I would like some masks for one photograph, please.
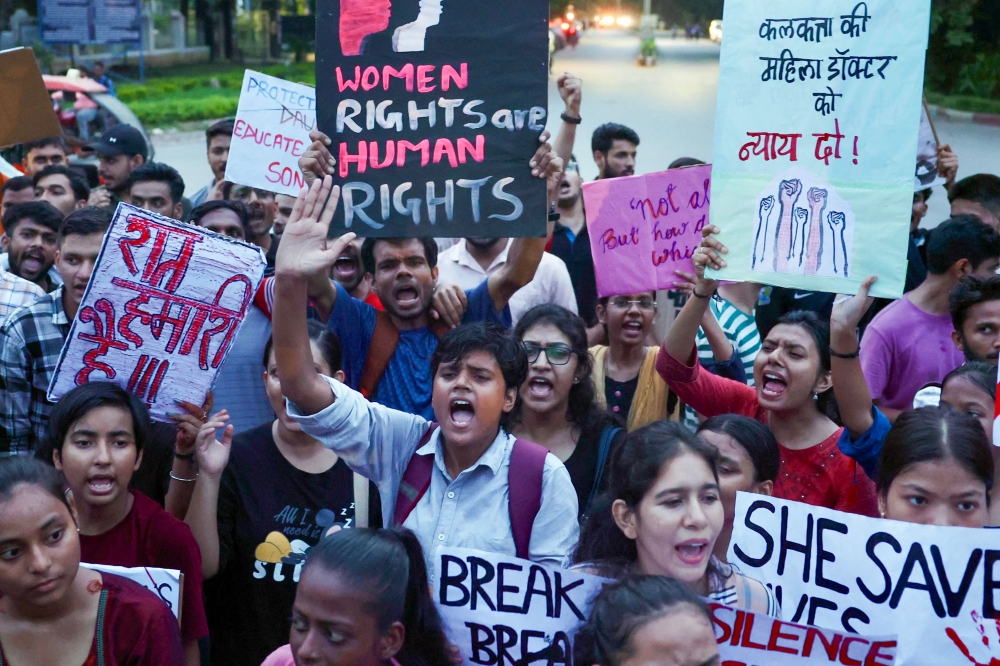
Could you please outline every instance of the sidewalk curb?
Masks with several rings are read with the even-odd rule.
[[[971,123],[991,126],[1000,127],[1000,114],[968,112],[945,108],[935,105],[928,105],[932,115],[937,117],[941,117],[954,122]]]

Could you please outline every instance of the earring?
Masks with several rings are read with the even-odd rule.
[[[574,377],[573,383],[576,384],[577,384],[580,382],[580,378],[578,377]]]
[[[814,393],[813,398],[814,401],[818,400],[818,393]]]

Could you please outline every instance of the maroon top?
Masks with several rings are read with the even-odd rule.
[[[202,561],[199,547],[190,529],[186,524],[167,512],[156,503],[138,491],[130,491],[134,498],[133,505],[128,515],[114,527],[100,535],[80,535],[82,562],[127,567],[154,567],[179,570],[184,574],[181,633],[186,644],[209,635],[202,595]]]
[[[158,597],[137,583],[121,577],[106,573],[100,573],[103,579],[102,600],[91,650],[83,666],[184,666],[184,655],[176,620],[172,613]],[[0,645],[0,665],[5,665],[7,661]]]

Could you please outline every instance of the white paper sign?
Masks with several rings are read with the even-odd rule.
[[[123,577],[141,585],[152,592],[165,602],[176,617],[180,620],[183,574],[178,570],[149,567],[125,567],[85,563],[81,563],[82,567],[104,573],[109,573]]]
[[[943,664],[1000,664],[1000,626],[995,622],[1000,576],[1000,530],[929,526],[859,516],[790,501],[739,492],[729,559],[748,575],[772,586],[778,597],[786,620],[869,636],[894,635],[898,637],[897,663],[903,666],[939,666]]]
[[[805,666],[809,664],[850,664],[869,666],[893,666],[897,643],[894,637],[866,637],[785,622],[771,617],[708,602],[722,663],[727,666],[747,666],[761,664],[769,666]]]
[[[262,278],[266,263],[262,249],[125,204],[119,204],[81,303],[63,347],[47,395],[53,402],[75,387],[90,381],[113,381],[134,393],[148,406],[154,419],[163,420],[178,410],[175,399],[201,404],[230,348]]]
[[[229,181],[278,193],[296,196],[305,182],[298,165],[298,159],[310,145],[309,132],[316,127],[315,89],[246,69],[240,96],[225,177]]]
[[[466,666],[492,664],[499,666],[515,666],[515,662],[561,662],[570,665],[574,634],[587,617],[594,598],[608,580],[601,577],[559,569],[504,555],[460,548],[441,548],[435,565],[437,586],[434,599],[442,616],[450,641],[460,648]]]
[[[914,179],[914,192],[920,191],[945,184],[946,180],[938,174],[937,163],[937,144],[931,122],[926,109],[922,104],[920,125],[918,135],[918,142],[916,168]]]

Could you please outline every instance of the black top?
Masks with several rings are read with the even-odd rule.
[[[144,443],[141,467],[132,475],[129,487],[140,492],[163,506],[169,486],[176,440],[176,425],[152,421],[148,440]]]
[[[573,454],[564,462],[578,496],[579,510],[579,516],[583,516],[594,484],[597,465],[600,441],[605,428],[618,425],[609,415],[605,415],[590,427],[582,431]],[[608,458],[613,450],[623,442],[626,433],[623,428],[613,439]],[[609,466],[606,460],[599,488],[601,492],[606,489],[609,475]]]
[[[624,382],[619,382],[606,376],[604,389],[606,401],[609,411],[623,422],[627,422],[628,416],[638,385],[639,376],[637,376]]]
[[[589,328],[597,323],[596,307],[598,299],[595,274],[588,231],[585,224],[574,240],[571,230],[557,222],[554,229],[550,252],[564,261],[568,270],[576,297],[579,315]]]
[[[264,277],[269,277],[274,275],[277,251],[280,240],[280,237],[270,233],[271,239],[271,248],[265,253],[266,265]]]
[[[307,553],[334,523],[354,523],[353,473],[341,459],[325,473],[312,474],[297,469],[280,454],[271,434],[272,423],[268,423],[234,437],[229,463],[222,476],[218,503],[219,573],[206,582],[206,607],[211,635],[211,663],[217,666],[257,666],[274,650],[288,643],[290,620],[296,585]],[[369,501],[379,496],[373,491]]]

